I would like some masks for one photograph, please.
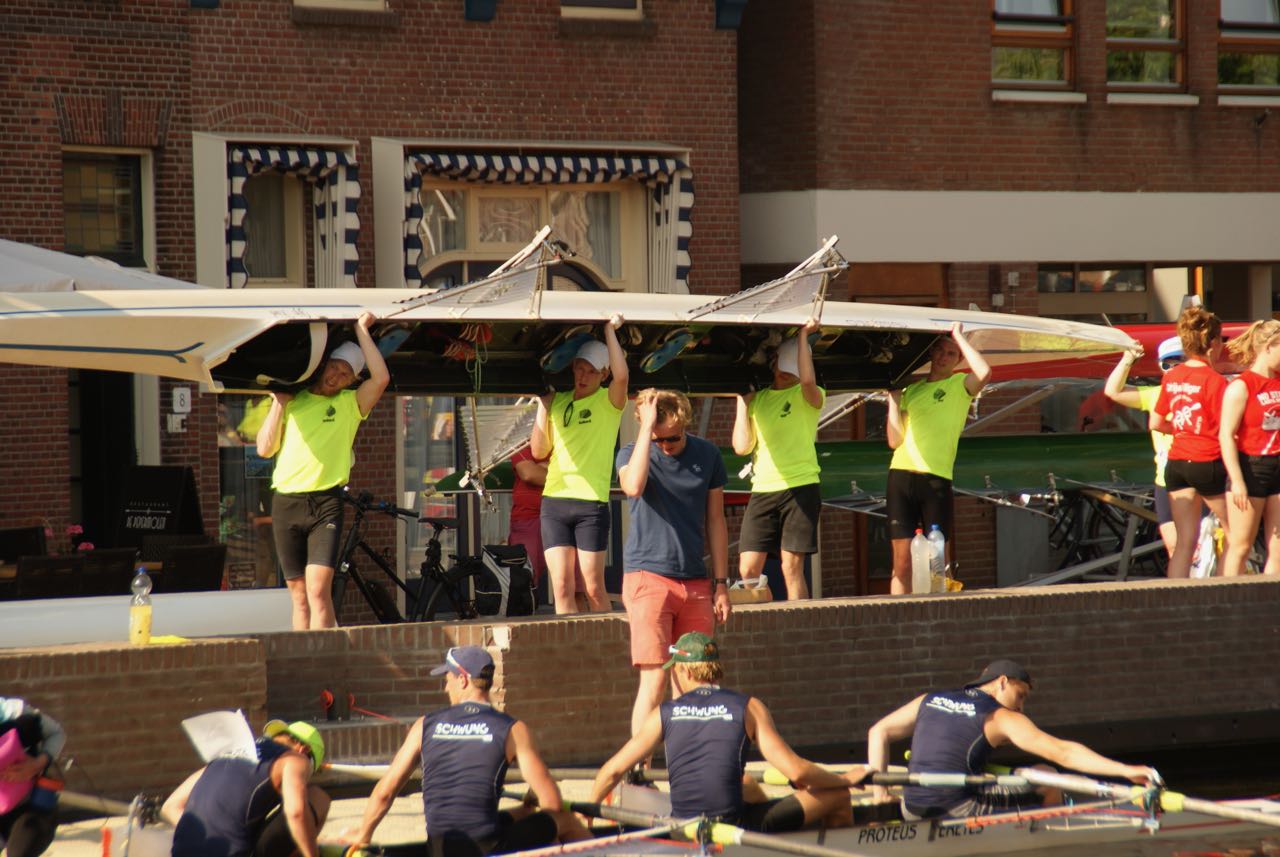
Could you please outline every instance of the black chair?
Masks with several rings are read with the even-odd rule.
[[[63,556],[19,556],[16,567],[15,598],[20,599],[52,598],[82,595],[82,578],[85,558],[81,555]]]
[[[171,547],[164,556],[162,569],[157,578],[158,591],[167,593],[180,592],[216,591],[222,588],[227,551],[227,546],[221,542],[202,545],[178,545]]]
[[[143,562],[163,562],[171,549],[177,546],[208,545],[212,543],[208,536],[201,534],[180,534],[159,533],[142,536],[139,560]]]
[[[82,594],[88,596],[117,595],[131,595],[130,585],[137,568],[138,552],[134,547],[99,549],[84,553],[84,571],[82,579]]]
[[[48,553],[45,529],[41,526],[28,526],[26,527],[0,528],[0,563],[13,564],[22,556],[43,556]]]

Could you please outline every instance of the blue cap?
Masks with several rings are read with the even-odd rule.
[[[1163,362],[1168,359],[1180,359],[1184,357],[1182,345],[1179,337],[1175,336],[1163,340],[1159,345],[1157,351],[1158,360]]]
[[[455,675],[463,675],[470,679],[479,677],[492,679],[494,671],[494,661],[484,648],[476,646],[451,647],[446,654],[446,662],[431,670],[431,675],[436,676],[449,672]]]

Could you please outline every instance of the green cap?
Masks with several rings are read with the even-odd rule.
[[[669,647],[670,659],[663,665],[664,669],[669,668],[677,663],[703,663],[719,661],[719,648],[715,640],[706,634],[699,632],[688,632],[680,637],[675,644]]]
[[[283,721],[276,719],[268,722],[263,729],[263,736],[273,738],[283,734],[289,735],[304,745],[309,749],[314,770],[319,771],[323,763],[325,755],[325,745],[322,737],[314,725],[303,721],[297,721],[287,724]]]

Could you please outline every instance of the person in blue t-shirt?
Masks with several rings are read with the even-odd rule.
[[[621,449],[616,458],[620,486],[629,499],[630,527],[624,550],[623,598],[630,625],[632,661],[639,671],[639,687],[632,715],[632,733],[637,732],[650,713],[661,703],[665,688],[664,664],[672,641],[689,631],[711,634],[717,620],[723,625],[731,615],[727,575],[727,530],[722,495],[727,476],[718,446],[687,432],[693,414],[687,397],[677,392],[648,389],[636,394],[635,413],[639,426],[636,442]],[[703,558],[710,553],[712,575]]]

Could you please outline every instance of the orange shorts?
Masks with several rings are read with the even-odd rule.
[[[623,599],[630,625],[631,654],[633,665],[639,667],[660,666],[669,659],[669,646],[684,633],[698,631],[711,635],[714,630],[714,612],[711,594],[711,581],[707,578],[687,580],[675,579],[645,571],[629,571],[624,574]]]

